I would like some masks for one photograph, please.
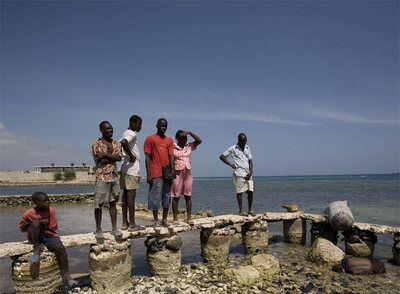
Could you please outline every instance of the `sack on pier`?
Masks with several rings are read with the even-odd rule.
[[[352,213],[350,209],[347,205],[347,201],[337,201],[330,203],[326,209],[325,209],[324,213],[330,224],[332,228],[338,231],[346,230],[352,226],[354,222],[354,218]]]

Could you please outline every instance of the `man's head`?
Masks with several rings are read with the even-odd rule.
[[[141,117],[140,117],[136,115],[132,115],[129,120],[129,128],[133,131],[139,132],[141,129],[142,125],[142,121]]]
[[[100,132],[101,132],[104,139],[111,139],[113,134],[113,128],[111,124],[107,121],[102,121],[99,125]]]
[[[42,192],[35,192],[34,194],[33,192],[31,199],[35,206],[35,209],[39,211],[44,211],[48,210],[50,206],[49,199],[46,193]]]
[[[185,132],[182,130],[178,130],[176,133],[175,137],[177,141],[179,146],[185,146],[187,142],[187,135],[183,134]]]
[[[238,145],[242,148],[244,148],[247,142],[247,137],[244,133],[240,133],[238,136]]]
[[[157,134],[164,136],[168,126],[167,120],[164,118],[159,118],[156,125],[157,129]]]

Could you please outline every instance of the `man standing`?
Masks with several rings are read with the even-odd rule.
[[[104,237],[102,231],[101,223],[102,217],[102,206],[108,206],[111,220],[112,228],[111,233],[117,238],[123,236],[116,226],[117,216],[116,202],[118,201],[120,190],[119,182],[117,173],[116,162],[121,160],[122,149],[120,143],[112,139],[113,131],[112,125],[107,121],[102,121],[99,126],[102,137],[92,143],[92,153],[95,163],[95,169],[94,173],[96,177],[95,190],[95,211],[94,211],[96,226],[96,231],[95,236],[98,241],[103,241]]]
[[[149,185],[148,204],[149,210],[153,210],[154,223],[154,227],[159,227],[158,215],[158,211],[161,206],[163,210],[162,219],[162,226],[167,227],[169,226],[167,219],[170,201],[171,186],[174,173],[173,141],[173,139],[165,136],[168,125],[167,121],[164,117],[157,120],[157,133],[147,137],[144,144],[144,149],[146,165],[147,181]]]
[[[252,156],[249,145],[246,145],[247,141],[247,136],[243,133],[238,134],[238,140],[237,144],[230,147],[222,154],[219,156],[220,160],[229,166],[234,170],[233,176],[233,180],[237,195],[237,201],[239,208],[239,215],[247,215],[247,213],[243,212],[242,205],[242,193],[247,191],[248,201],[248,214],[253,215],[255,214],[252,210],[253,194],[253,186],[254,186],[252,177],[253,171],[253,167]]]
[[[122,212],[123,220],[121,229],[131,231],[144,228],[141,226],[136,226],[135,221],[135,205],[136,189],[139,188],[140,176],[140,154],[138,144],[138,133],[141,129],[142,123],[142,119],[136,115],[132,115],[129,120],[129,128],[123,133],[123,137],[120,141],[123,149],[122,156],[122,162],[120,168],[120,184],[123,191],[122,198]],[[128,220],[128,209],[129,211],[129,223]]]

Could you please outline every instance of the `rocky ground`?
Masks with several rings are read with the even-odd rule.
[[[223,273],[227,267],[235,268],[239,266],[249,264],[250,260],[240,253],[231,254],[229,264],[220,268],[210,268],[203,263],[187,264],[182,266],[178,275],[164,278],[139,276],[131,278],[132,287],[123,293],[138,293],[142,294],[163,293],[286,293],[400,293],[400,268],[387,263],[387,273],[382,275],[360,276],[355,276],[343,273],[339,274],[331,271],[329,267],[319,266],[304,260],[309,248],[305,246],[283,244],[278,242],[270,245],[268,252],[279,259],[281,266],[281,272],[273,277],[264,278],[250,285],[239,283]],[[71,290],[70,293],[97,293],[88,286]]]

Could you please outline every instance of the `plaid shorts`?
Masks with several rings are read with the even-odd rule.
[[[157,210],[162,207],[162,208],[167,209],[169,208],[171,197],[171,182],[169,181],[165,181],[161,178],[153,178],[153,184],[149,187],[148,202],[148,209],[151,210]]]

